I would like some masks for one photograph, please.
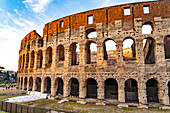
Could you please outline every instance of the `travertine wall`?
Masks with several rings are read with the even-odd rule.
[[[36,91],[37,85],[37,77],[41,78],[40,82],[41,84],[41,92],[46,92],[51,93],[52,97],[56,97],[61,98],[80,101],[89,101],[87,97],[88,91],[87,87],[92,88],[87,82],[92,77],[97,83],[97,98],[91,101],[94,101],[98,103],[109,103],[105,97],[107,90],[106,92],[105,80],[111,78],[117,81],[117,97],[116,102],[121,106],[126,106],[127,99],[128,94],[132,93],[137,96],[137,101],[141,107],[149,103],[150,97],[148,92],[147,83],[148,80],[155,80],[158,90],[153,90],[158,92],[158,102],[164,105],[170,105],[168,92],[170,83],[170,59],[165,59],[164,43],[165,44],[164,38],[170,36],[170,14],[169,9],[170,1],[155,1],[153,2],[148,2],[128,4],[103,8],[80,13],[65,17],[46,24],[43,30],[43,37],[39,36],[35,31],[30,32],[21,42],[21,48],[19,54],[18,79],[17,83],[19,88]],[[116,44],[117,57],[116,62],[112,64],[104,60],[104,42],[108,40],[108,39],[113,40]],[[148,37],[152,39],[154,43],[154,51],[155,63],[149,64],[145,64],[145,61],[143,49],[143,40]],[[135,43],[135,50],[136,56],[132,58],[126,59],[123,58],[123,42],[127,37],[133,39]],[[97,62],[93,63],[87,64],[88,58],[88,46],[91,42],[95,42],[97,45]],[[72,58],[73,54],[74,46],[71,46],[76,43],[79,44],[79,65],[72,65],[74,58]],[[79,88],[79,94],[76,98],[71,95],[72,89],[71,85],[72,83],[72,78],[76,78],[79,82],[78,86]],[[135,87],[137,90],[127,92],[125,82],[132,79],[137,81],[137,85]],[[142,26],[149,23],[154,31],[150,34],[142,34]],[[56,95],[58,88],[58,80],[60,77],[63,81],[63,96]],[[89,31],[97,31],[97,37],[88,39],[87,35]],[[88,15],[93,15],[93,24],[88,24],[87,21]],[[143,6],[149,6],[149,14],[143,14]],[[130,15],[124,15],[124,7],[130,7]],[[59,26],[61,21],[63,21],[63,27]],[[47,77],[50,77],[50,83],[48,82]],[[64,53],[64,59],[62,60],[62,53]],[[40,39],[43,43],[43,45],[40,44]],[[130,102],[137,102],[132,99]],[[34,79],[30,79],[31,76]],[[27,84],[24,84],[26,80]]]

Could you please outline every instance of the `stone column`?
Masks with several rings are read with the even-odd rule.
[[[24,63],[23,72],[25,71],[26,67],[26,55],[25,53],[25,58],[23,59],[25,59]]]
[[[98,80],[98,84],[97,88],[98,86],[97,91],[97,95],[98,103],[97,101],[96,105],[105,105],[105,103],[103,101],[105,97],[105,94],[104,81],[102,77],[99,82]]]
[[[98,44],[97,45],[97,66],[102,66],[103,65],[104,57],[103,47],[102,43]]]
[[[51,80],[51,96],[54,97],[55,97],[55,80]]]
[[[57,46],[54,46],[53,50],[52,48],[52,67],[54,67],[56,63],[56,48],[55,47]]]
[[[64,94],[63,95],[64,99],[68,100],[67,99],[68,95],[69,97],[69,84],[67,79],[65,77],[64,82]]]
[[[124,72],[124,67],[123,54],[123,42],[121,40],[117,40],[116,45],[117,57],[118,55],[117,60],[117,66],[116,64],[117,68],[118,73],[122,73]],[[122,74],[120,74],[120,75],[121,75]]]
[[[143,40],[141,39],[136,39],[136,58],[138,62],[137,63],[137,68],[139,73],[144,73],[145,71],[144,57],[143,46]]]
[[[31,77],[28,77],[27,80],[27,91],[29,91],[29,78]]]
[[[70,57],[69,59],[69,47],[65,47],[64,54],[65,61],[64,62],[64,67],[67,68],[68,68],[70,62],[69,61]]]
[[[36,83],[34,82],[36,82],[36,78],[34,76],[33,78],[33,86],[32,91],[35,91],[35,87]]]
[[[142,73],[140,80],[139,81],[141,82],[138,82],[138,94],[139,104],[138,108],[148,108],[146,104],[147,104],[147,96],[146,92],[147,94],[146,89],[146,83],[142,80],[145,78],[141,77],[145,75],[143,74]]]
[[[128,107],[127,103],[126,105],[125,102],[125,83],[123,82],[125,82],[123,78],[120,78],[119,84],[118,87],[118,103],[119,101],[118,107]]]
[[[20,85],[20,89],[22,89],[22,85],[21,84],[22,84],[22,80],[21,79],[22,77],[20,77]]]
[[[82,74],[80,79],[79,82],[79,99],[78,103],[80,103],[84,104],[85,103],[84,100],[86,97],[86,87],[84,78],[81,77],[83,76]]]
[[[42,78],[41,89],[41,93],[44,93],[44,82],[45,78]]]
[[[25,77],[23,77],[23,79],[22,90],[26,89],[25,88],[24,83],[25,85]]]
[[[38,54],[35,50],[34,57],[35,55],[34,62],[34,66],[33,69],[34,67],[34,72],[36,72],[37,66],[37,54]]]
[[[84,66],[86,65],[85,56],[85,44],[84,43],[80,43],[79,48],[80,52],[79,50],[79,66],[80,70],[84,71]]]
[[[28,72],[30,72],[31,59],[31,53],[30,51],[29,55],[28,68]]]
[[[43,50],[43,57],[42,68],[45,69],[46,67],[46,50]]]
[[[163,81],[162,79],[162,84],[159,84],[158,87],[158,96],[160,97],[158,97],[161,104],[164,105],[168,105],[169,103],[168,89],[168,87],[167,83],[163,82],[166,80]],[[165,76],[164,75],[164,77],[165,77]],[[159,88],[159,86],[160,86],[160,87]]]

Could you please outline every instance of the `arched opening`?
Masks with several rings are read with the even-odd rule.
[[[170,80],[168,83],[168,90],[169,102],[170,104]]]
[[[117,57],[116,44],[112,39],[108,39],[104,41],[103,48],[104,52],[103,50],[104,60],[108,60],[107,61],[108,66],[110,64],[111,65],[116,63]]]
[[[153,32],[153,26],[152,22],[145,22],[142,26],[142,34],[152,34]]]
[[[27,90],[32,91],[33,85],[33,78],[31,76],[29,79],[29,89]]]
[[[38,51],[37,60],[37,68],[42,68],[43,55],[42,50],[40,50]]]
[[[144,49],[143,48],[144,54],[145,64],[154,64],[155,62],[155,40],[153,38],[149,37],[147,39],[146,37],[143,41]]]
[[[23,77],[21,77],[21,89],[23,89]]]
[[[91,29],[86,30],[86,38],[88,39],[93,38],[97,38],[97,33],[95,29],[91,28]]]
[[[170,35],[169,35],[165,37],[164,41],[164,45],[165,55],[165,59],[170,59]]]
[[[50,47],[48,47],[46,51],[46,62],[47,60],[46,64],[46,68],[47,68],[51,67],[52,61],[52,48]]]
[[[27,90],[27,77],[25,77],[24,80],[24,90]]]
[[[44,92],[47,93],[51,93],[51,78],[50,77],[46,77],[45,79],[44,86]]]
[[[31,53],[31,57],[30,68],[34,68],[34,58],[35,58],[34,54],[35,54],[33,50]]]
[[[38,42],[38,47],[43,47],[43,39],[39,39]]]
[[[91,42],[87,42],[86,47],[86,62],[87,64],[96,63],[97,59],[97,44],[95,42],[89,41]]]
[[[71,81],[71,93],[69,93],[73,96],[74,96],[78,97],[79,95],[79,81],[75,78],[74,77]]]
[[[147,101],[148,103],[152,103],[153,102],[154,103],[158,103],[159,102],[158,95],[158,89],[157,82],[153,79],[149,79],[151,80],[148,80],[146,84],[147,96]]]
[[[18,77],[18,88],[20,89],[21,88],[20,83],[20,77]]]
[[[130,37],[127,38],[125,38],[123,42],[123,59],[125,60],[132,59],[136,59],[136,49],[135,45],[136,47],[134,39]]]
[[[26,70],[28,68],[29,62],[29,53],[27,53],[26,58]]]
[[[117,100],[118,98],[118,85],[116,80],[112,78],[110,78],[106,80],[105,83],[105,98],[108,99],[113,99]]]
[[[25,54],[23,55],[22,66],[22,70],[24,70],[25,62]]]
[[[64,46],[63,45],[59,45],[57,48],[57,61],[64,61],[65,60],[64,55]]]
[[[95,79],[91,78],[89,78],[86,82],[87,86],[87,90],[85,91],[87,91],[86,96],[86,98],[97,98],[97,83]]]
[[[27,46],[27,51],[30,51],[30,45]]]
[[[56,94],[57,95],[63,95],[63,80],[61,78],[57,78],[59,79],[56,79],[55,85],[57,89]]]
[[[79,63],[79,44],[75,43],[74,43],[72,45],[71,43],[70,49],[70,53],[69,51],[71,58],[71,65],[78,65]]]
[[[37,91],[41,92],[41,78],[39,77],[37,77],[35,83],[36,81],[35,86],[35,91]]]
[[[128,79],[127,81],[126,79],[125,86],[125,102],[136,103],[138,103],[138,94],[137,81],[133,79]]]

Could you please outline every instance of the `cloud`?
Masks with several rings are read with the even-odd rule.
[[[34,12],[39,13],[43,12],[47,10],[48,6],[53,0],[25,0],[21,3],[24,3],[26,6],[26,8],[31,8]]]

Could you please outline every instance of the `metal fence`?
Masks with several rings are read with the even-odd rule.
[[[3,111],[11,113],[49,113],[52,111],[48,109],[43,109],[34,107],[30,107],[25,105],[21,105],[13,103],[8,102],[0,101],[0,110]]]

